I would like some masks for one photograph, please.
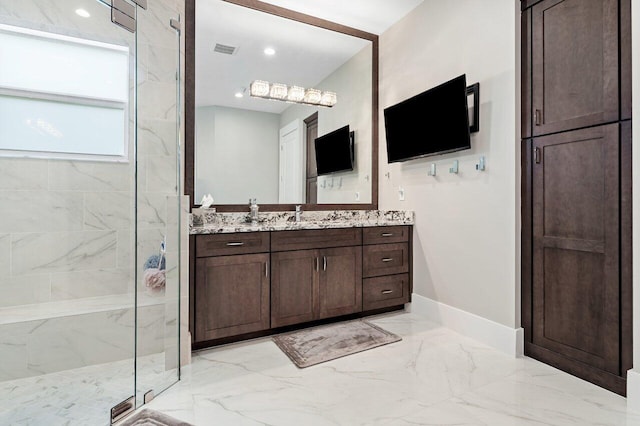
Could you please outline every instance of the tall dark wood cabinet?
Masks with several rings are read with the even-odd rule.
[[[525,330],[525,354],[557,367],[620,394],[626,394],[626,372],[631,366],[631,225],[631,188],[630,39],[630,0],[530,0],[522,2],[522,72],[523,94],[522,117],[522,324]]]

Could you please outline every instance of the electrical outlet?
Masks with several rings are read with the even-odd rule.
[[[404,188],[400,187],[399,186],[398,195],[400,201],[405,201],[405,192]]]
[[[360,192],[356,192],[355,195],[355,201],[360,201]]]

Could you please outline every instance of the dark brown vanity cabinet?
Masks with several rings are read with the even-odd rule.
[[[525,331],[525,354],[623,395],[626,391],[626,371],[631,368],[631,197],[630,24],[630,0],[530,0],[523,2],[522,23],[523,140],[522,150],[522,324]]]
[[[411,286],[409,270],[411,261],[410,256],[410,227],[406,226],[384,227],[368,228],[364,230],[363,241],[363,268],[364,272],[363,291],[363,306],[364,310],[378,309],[410,302],[410,292]]]
[[[362,312],[362,262],[361,229],[353,229],[336,229],[301,231],[286,231],[273,234],[273,250],[287,250],[272,253],[272,276],[271,327],[277,327]],[[331,247],[331,246],[358,244],[357,246]]]
[[[205,341],[268,329],[270,325],[270,283],[269,279],[270,257],[269,253],[242,254],[233,254],[239,251],[252,252],[266,246],[268,252],[268,234],[262,235],[257,233],[242,235],[211,235],[198,237],[200,251],[196,253],[203,256],[196,259],[195,298],[195,341]],[[243,243],[260,241],[256,249],[248,245],[244,247]],[[205,249],[211,245],[218,247],[212,251]],[[217,256],[205,256],[212,253]]]
[[[194,348],[201,348],[233,340],[268,334],[272,329],[351,315],[360,315],[364,312],[399,307],[410,301],[411,283],[411,226],[387,226],[389,227],[329,229],[203,235],[195,235],[195,277],[191,305],[192,314],[191,327],[194,337]]]

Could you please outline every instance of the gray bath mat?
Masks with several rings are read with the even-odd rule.
[[[300,368],[307,367],[402,340],[400,337],[366,321],[359,320],[316,327],[285,334],[274,336],[273,340],[284,353]]]
[[[126,419],[117,426],[194,426],[189,423],[184,422],[159,412],[149,409],[145,409],[134,414],[130,417]]]

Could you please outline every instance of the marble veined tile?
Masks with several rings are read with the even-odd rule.
[[[513,358],[411,313],[394,313],[373,317],[372,322],[404,338],[399,342],[301,370],[296,368],[268,338],[234,344],[194,353],[192,364],[183,369],[182,380],[152,402],[151,407],[193,424],[207,426],[215,418],[217,425],[455,425],[463,426],[542,425],[635,425],[636,418],[626,412],[623,398],[528,358]]]
[[[11,270],[13,275],[56,272],[65,272],[81,270],[93,270],[109,268],[116,268],[116,231],[81,231],[80,232],[40,233],[12,234],[12,261]]]
[[[138,85],[138,111],[140,119],[158,119],[171,121],[176,124],[177,89],[175,80],[167,82],[160,82],[147,80]]]
[[[138,195],[138,208],[137,221],[139,229],[150,228],[161,228],[165,226],[167,222],[167,196],[163,194],[144,192],[140,192]]]
[[[0,293],[3,297],[0,297],[0,308],[19,305],[26,305],[40,303],[49,301],[51,297],[50,276],[46,274],[30,275],[14,277],[0,273]]]
[[[488,425],[537,425],[541,424],[558,425],[575,425],[628,426],[640,424],[640,415],[626,411],[626,402],[624,398],[584,381],[579,385],[573,380],[579,380],[557,370],[555,371],[563,385],[558,386],[558,379],[555,384],[549,385],[543,380],[539,380],[525,372],[520,372],[451,400],[449,410],[467,414],[476,418]],[[546,366],[542,369],[553,369]]]
[[[132,163],[110,163],[67,161],[51,161],[49,168],[49,184],[51,190],[90,191],[132,191],[133,185],[133,174]]]
[[[175,121],[147,119],[139,121],[139,145],[138,154],[144,156],[151,155],[172,156],[176,156],[176,141],[177,133]]]
[[[126,229],[132,226],[134,214],[134,201],[133,194],[129,192],[102,192],[98,193],[84,193],[84,229],[89,230],[105,230]]]
[[[0,190],[40,190],[47,189],[48,185],[48,165],[47,160],[37,159],[7,158],[0,158]]]
[[[99,269],[101,270],[84,271],[64,272],[51,274],[51,300],[55,301],[60,300],[67,300],[129,293],[133,291],[133,272],[126,269]]]
[[[0,234],[0,276],[8,276],[10,273],[10,250],[11,244],[10,234]]]
[[[146,179],[146,192],[155,192],[175,196],[177,192],[177,185],[179,177],[177,174],[177,165],[175,156],[161,156],[153,155],[144,158],[144,167]]]
[[[82,230],[82,219],[83,197],[81,193],[54,191],[45,191],[35,190],[33,191],[0,191],[0,232],[28,232],[73,231]],[[46,220],[43,220],[43,214],[46,214]]]

